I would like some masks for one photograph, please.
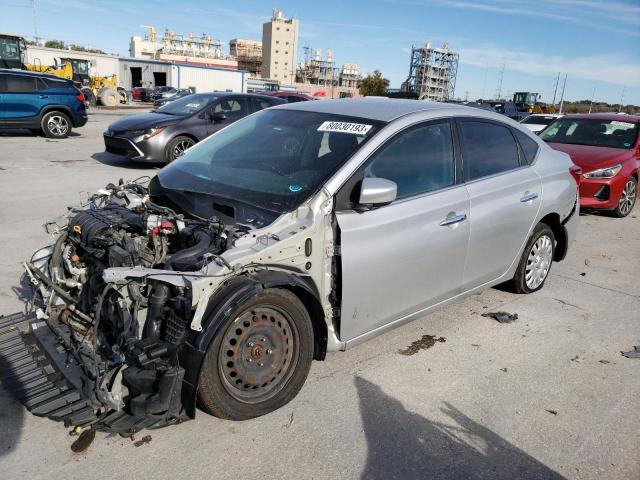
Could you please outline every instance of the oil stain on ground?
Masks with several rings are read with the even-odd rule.
[[[413,342],[406,348],[403,350],[399,350],[399,353],[406,356],[410,356],[415,354],[422,350],[430,348],[435,345],[436,342],[444,343],[447,340],[443,337],[437,337],[433,335],[423,335],[420,339]]]

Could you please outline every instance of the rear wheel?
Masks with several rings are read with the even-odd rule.
[[[620,197],[618,205],[613,213],[616,217],[623,218],[627,216],[633,209],[636,202],[638,190],[637,189],[638,182],[634,177],[630,177],[626,182]]]
[[[191,147],[197,143],[192,138],[185,136],[178,136],[169,141],[165,149],[165,162],[169,163],[173,161],[180,156],[183,155],[186,150]]]
[[[291,292],[281,289],[266,289],[233,313],[209,346],[198,384],[198,397],[201,407],[210,414],[226,419],[243,420],[266,414],[283,406],[295,397],[306,380],[313,357],[313,334],[310,316],[302,302]]]
[[[114,90],[110,88],[105,88],[99,92],[99,98],[102,104],[102,105],[112,107],[119,105],[120,98],[119,94]]]
[[[555,238],[552,229],[547,225],[543,223],[539,223],[535,228],[524,250],[514,277],[511,282],[511,290],[517,293],[532,293],[542,288],[549,273],[554,256],[555,250]]]
[[[52,111],[54,112],[49,112],[44,115],[41,121],[41,129],[45,136],[49,138],[66,138],[72,130],[72,126],[68,116],[62,112]]]

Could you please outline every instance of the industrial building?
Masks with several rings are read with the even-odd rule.
[[[236,59],[237,63],[237,69],[248,71],[252,77],[257,77],[261,76],[262,64],[263,57],[262,52],[262,42],[254,40],[240,39],[236,38],[229,41],[230,51],[230,56]]]
[[[274,8],[272,16],[270,21],[263,24],[262,47],[262,65],[261,72],[263,78],[277,80],[282,84],[289,84],[295,81],[296,59],[296,53],[298,45],[298,39],[299,21],[296,19],[289,19],[285,18],[283,12]]]
[[[156,27],[148,26],[149,34],[144,37],[136,36],[131,37],[129,52],[132,58],[155,60],[161,60],[170,62],[236,69],[239,67],[236,60],[224,54],[222,50],[222,45],[220,41],[207,34],[203,34],[199,37],[193,34],[183,35],[166,29],[162,37],[158,38]]]
[[[427,42],[424,47],[417,48],[412,45],[412,48],[408,78],[403,86],[405,91],[416,94],[418,98],[433,101],[446,101],[455,97],[454,96],[459,54],[452,51],[446,41],[441,48],[433,48],[430,42]]]

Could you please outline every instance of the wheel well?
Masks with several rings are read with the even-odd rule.
[[[72,115],[69,108],[67,108],[60,106],[46,106],[42,108],[41,117],[41,121],[43,116],[47,114],[53,112],[59,112],[65,114],[72,122],[73,120]]]
[[[172,140],[180,136],[188,137],[189,138],[193,140],[197,143],[199,142],[198,138],[193,135],[194,134],[186,133],[182,133],[175,135],[172,139]]]
[[[324,311],[318,299],[310,292],[304,288],[293,285],[282,285],[277,288],[287,289],[298,297],[306,307],[312,322],[314,337],[314,360],[324,360],[326,355],[327,339],[327,326],[325,320]]]
[[[633,176],[636,180],[637,183],[639,179],[638,172],[634,172],[633,174],[632,172],[632,178]]]
[[[541,219],[540,222],[545,224],[550,227],[554,234],[556,245],[554,256],[554,261],[560,261],[564,259],[567,252],[568,244],[567,233],[560,220],[560,216],[556,213],[550,213]]]

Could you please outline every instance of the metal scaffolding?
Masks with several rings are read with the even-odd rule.
[[[421,99],[436,101],[446,101],[454,97],[455,86],[459,56],[450,49],[449,45],[445,42],[441,48],[433,48],[428,41],[423,48],[412,47],[409,74],[406,83],[406,90],[415,94]]]

